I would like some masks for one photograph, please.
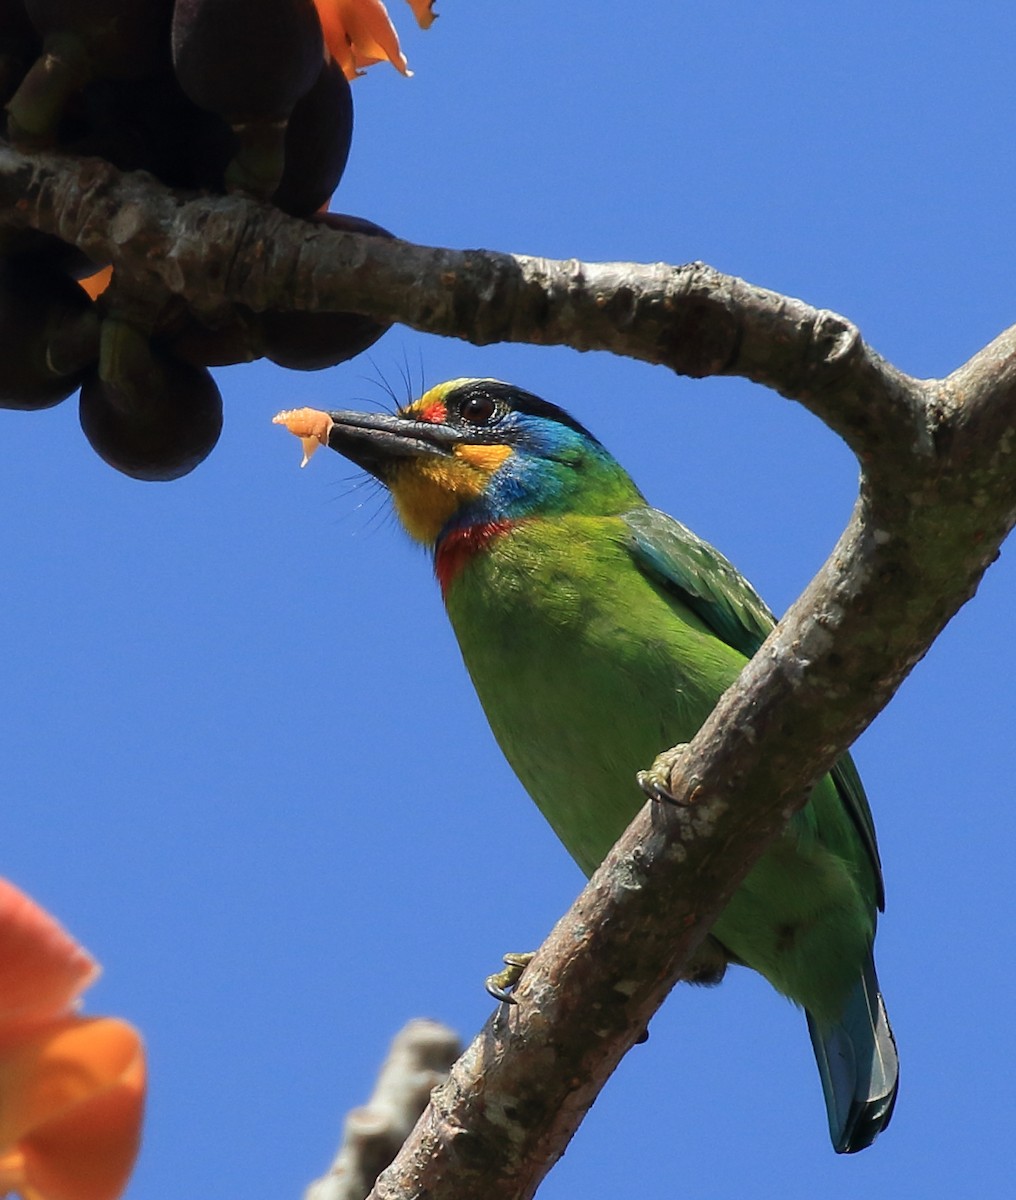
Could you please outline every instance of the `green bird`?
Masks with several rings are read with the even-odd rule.
[[[584,873],[593,872],[645,801],[635,777],[664,747],[689,741],[776,622],[754,589],[719,552],[645,500],[625,470],[585,428],[561,409],[516,387],[495,380],[457,379],[437,386],[394,415],[335,412],[324,418],[317,437],[383,482],[409,535],[432,549],[436,576],[465,662],[496,739],[520,780]],[[748,965],[804,1009],[822,1083],[833,1147],[843,1154],[865,1149],[889,1122],[898,1088],[898,1056],[874,969],[872,946],[884,889],[872,818],[860,778],[847,755],[815,787],[808,802],[752,870],[713,927],[699,971],[701,980],[717,980],[728,962]]]

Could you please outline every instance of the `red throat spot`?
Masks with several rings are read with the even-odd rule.
[[[510,531],[518,523],[508,520],[499,520],[452,530],[441,539],[436,548],[434,567],[443,597],[447,595],[450,585],[469,561],[488,547],[492,541]]]

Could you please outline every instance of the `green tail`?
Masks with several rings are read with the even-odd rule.
[[[840,1022],[832,1026],[822,1026],[808,1013],[808,1026],[821,1078],[832,1141],[837,1153],[853,1153],[868,1147],[889,1123],[897,1095],[899,1067],[895,1043],[875,974],[873,958],[870,953],[861,976],[848,998]]]

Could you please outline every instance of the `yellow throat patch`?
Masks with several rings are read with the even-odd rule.
[[[399,519],[412,538],[428,545],[433,545],[444,526],[460,509],[483,493],[492,475],[513,452],[508,445],[462,445],[455,448],[452,457],[424,457],[404,460],[392,474],[388,484]]]

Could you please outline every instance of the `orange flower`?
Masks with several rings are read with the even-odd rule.
[[[78,280],[79,284],[93,300],[105,291],[112,279],[112,266],[97,268],[94,272]]]
[[[314,0],[320,18],[326,44],[331,55],[342,67],[347,77],[352,79],[368,66],[379,61],[390,61],[403,75],[409,75],[407,61],[401,50],[396,32],[384,4],[379,0]],[[432,12],[434,0],[408,0],[421,28],[428,28],[437,15]]]
[[[27,1200],[114,1200],[124,1190],[137,1153],[145,1088],[145,1069],[140,1037],[130,1024],[111,1018],[85,1018],[75,1014],[78,996],[98,975],[98,965],[46,912],[6,880],[0,879],[0,1196],[14,1191]]]
[[[425,29],[429,28],[438,15],[432,11],[435,0],[408,0],[418,23],[421,28]]]

